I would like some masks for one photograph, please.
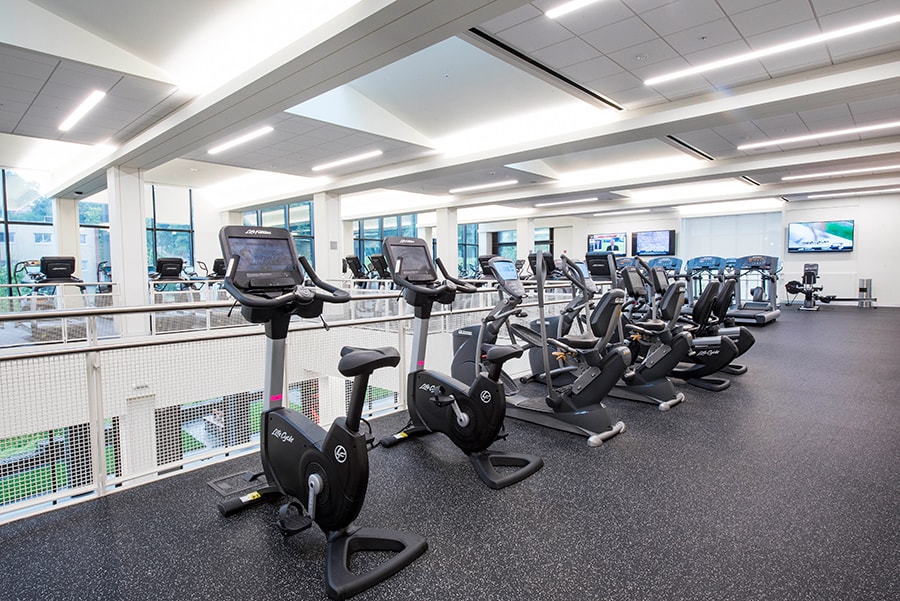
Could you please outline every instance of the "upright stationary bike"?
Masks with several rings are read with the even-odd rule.
[[[347,416],[336,420],[328,432],[299,412],[282,406],[284,395],[285,341],[291,316],[320,317],[324,302],[337,303],[349,301],[349,294],[320,280],[304,257],[299,258],[305,272],[318,288],[306,286],[288,230],[226,226],[220,231],[220,244],[229,262],[223,285],[242,305],[241,313],[249,322],[265,324],[267,358],[264,403],[260,427],[261,461],[267,484],[253,492],[218,504],[218,510],[224,516],[273,497],[296,498],[281,507],[278,524],[286,534],[296,534],[316,523],[327,536],[327,595],[333,599],[346,599],[385,580],[414,561],[428,548],[425,538],[414,534],[371,528],[359,528],[352,525],[363,505],[369,477],[367,439],[359,426],[369,376],[377,368],[397,366],[400,356],[395,348],[365,349],[343,347],[338,369],[345,376],[354,378]],[[393,555],[377,566],[358,575],[349,571],[350,556],[359,551],[389,552]]]
[[[404,299],[414,307],[415,320],[410,371],[407,382],[407,403],[411,422],[398,433],[380,440],[382,446],[389,447],[410,438],[441,431],[469,457],[480,479],[491,488],[499,489],[520,481],[539,470],[544,465],[541,457],[519,454],[506,454],[487,449],[502,433],[506,402],[503,386],[498,382],[504,361],[522,355],[522,350],[514,346],[495,346],[487,353],[492,368],[487,374],[479,372],[469,384],[425,367],[428,326],[434,303],[451,304],[459,286],[469,290],[469,285],[450,277],[439,284],[426,241],[418,238],[390,237],[383,242],[384,253],[389,261],[393,281],[402,289]],[[517,468],[513,471],[502,472],[498,467]]]

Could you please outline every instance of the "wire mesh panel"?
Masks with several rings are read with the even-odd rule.
[[[90,486],[93,481],[90,420],[87,398],[87,374],[83,356],[62,356],[8,361],[0,365],[0,377],[5,385],[0,404],[0,508],[60,492]]]

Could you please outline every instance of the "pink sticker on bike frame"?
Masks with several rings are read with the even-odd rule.
[[[272,395],[271,398],[272,401],[281,401],[283,397],[283,395],[279,394],[277,395]]]

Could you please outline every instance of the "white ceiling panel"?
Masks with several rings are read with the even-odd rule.
[[[746,37],[756,36],[766,32],[814,19],[815,15],[807,2],[798,2],[794,0],[777,0],[770,3],[734,14],[731,18],[733,23],[741,34]]]
[[[723,18],[725,15],[715,0],[675,0],[675,1],[641,14],[641,18],[659,34],[663,36],[693,28],[700,25]]]

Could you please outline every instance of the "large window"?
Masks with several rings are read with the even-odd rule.
[[[297,254],[307,257],[313,266],[315,266],[313,212],[313,202],[309,200],[257,210],[244,211],[242,215],[242,225],[285,228],[291,232]]]
[[[193,222],[192,195],[190,189],[154,185],[150,187],[150,194],[146,195],[147,250],[148,266],[153,269],[159,257],[181,257],[186,265],[192,265],[194,260],[193,243]]]
[[[53,238],[52,217],[52,203],[50,199],[43,196],[40,191],[40,176],[34,173],[0,169],[0,231],[2,238],[0,245],[0,283],[13,285],[24,272],[25,261],[39,260],[42,256],[55,254],[55,242]]]
[[[382,244],[384,239],[390,236],[397,236],[416,237],[416,214],[378,218],[372,218],[354,221],[354,228],[353,233],[354,239],[353,250],[365,266],[369,256],[382,253]]]
[[[78,202],[81,268],[81,278],[87,282],[109,281],[111,272],[110,257],[109,224],[108,200],[105,191]]]
[[[479,268],[478,263],[478,224],[464,224],[458,226],[458,266],[459,274],[463,277],[477,277]]]
[[[492,251],[493,253],[514,261],[517,259],[517,230],[505,230],[492,233]]]
[[[535,228],[534,233],[534,250],[536,253],[540,251],[546,252],[553,255],[554,251],[553,236],[553,232],[552,228]]]

